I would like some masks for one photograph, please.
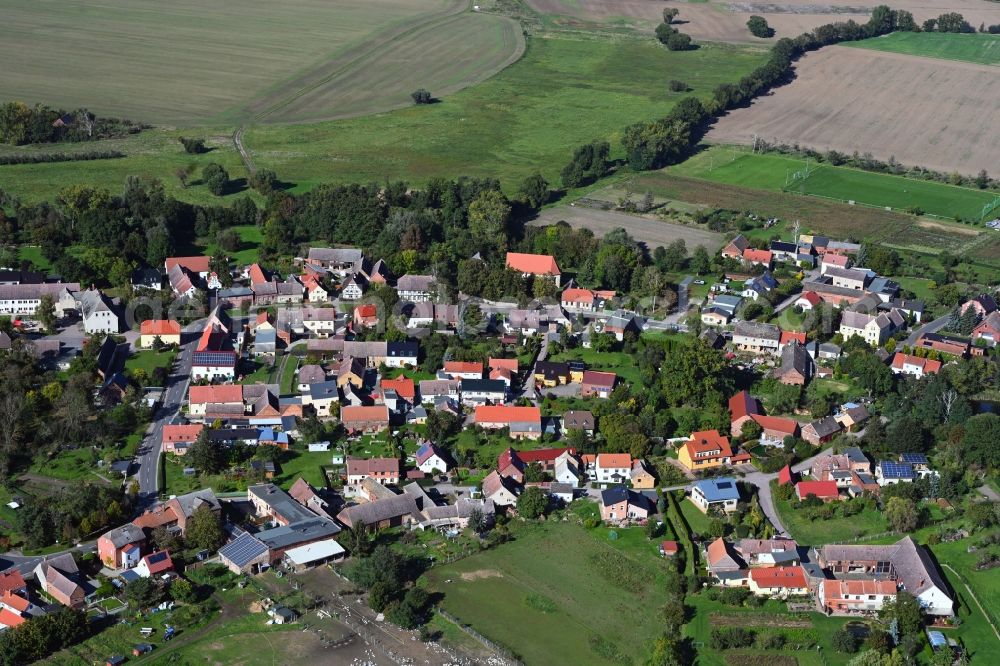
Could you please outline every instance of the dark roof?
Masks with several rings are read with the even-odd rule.
[[[265,544],[249,533],[244,533],[235,540],[226,545],[219,550],[219,556],[228,560],[238,567],[243,567],[255,559],[268,552],[268,548]]]
[[[601,491],[601,501],[603,506],[609,506],[629,499],[629,494],[628,489],[622,486],[615,486]]]
[[[538,361],[535,365],[534,374],[542,374],[546,379],[567,376],[569,373],[569,367],[567,363],[561,362]]]
[[[134,271],[131,275],[131,280],[132,284],[151,285],[155,285],[158,287],[162,285],[163,275],[158,269],[152,268],[141,268]]]
[[[781,241],[771,241],[770,246],[770,251],[776,251],[793,253],[797,253],[798,249],[797,245],[793,243]]]
[[[304,542],[313,541],[335,535],[341,531],[340,527],[330,519],[319,517],[305,509],[313,517],[306,520],[301,520],[290,524],[259,532],[255,537],[272,549],[286,548]]]
[[[386,355],[391,358],[396,357],[417,357],[419,352],[419,345],[417,342],[405,341],[400,342],[387,342]]]
[[[505,393],[507,388],[506,383],[502,380],[480,379],[461,379],[461,391]]]

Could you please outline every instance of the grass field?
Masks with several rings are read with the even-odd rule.
[[[409,93],[420,85],[444,95],[486,78],[516,59],[524,44],[514,21],[493,15],[467,13],[468,0],[354,0],[332,3],[321,0],[244,1],[222,0],[208,5],[190,0],[161,5],[114,0],[100,3],[11,0],[4,2],[4,21],[0,29],[0,56],[8,64],[0,74],[0,87],[7,97],[74,108],[85,106],[99,114],[121,115],[147,122],[182,124],[235,122],[266,117],[269,121],[314,120],[369,113],[410,104]]]
[[[621,656],[624,663],[636,663],[646,656],[661,627],[657,611],[667,596],[657,583],[662,562],[640,529],[616,530],[617,539],[609,539],[610,530],[602,528],[589,532],[574,524],[552,523],[517,531],[515,540],[492,550],[429,571],[423,579],[429,588],[444,595],[443,608],[481,633],[513,650],[527,664],[579,663],[609,663],[614,660],[595,652],[591,639],[602,638],[605,648]],[[594,558],[615,556],[616,552],[631,573],[625,588],[612,572],[607,573]]]
[[[126,370],[143,369],[149,377],[158,368],[170,368],[176,355],[175,352],[166,351],[161,353],[156,352],[152,350],[142,350],[133,354],[126,362]]]
[[[782,522],[792,537],[798,542],[815,546],[840,542],[868,535],[881,534],[889,529],[882,514],[874,510],[867,510],[848,518],[836,518],[820,520],[809,520],[796,508],[797,500],[783,501],[775,499],[775,504]]]
[[[983,206],[996,198],[996,194],[929,181],[923,181],[812,162],[808,163],[808,176],[794,181],[795,173],[805,173],[807,160],[778,155],[746,153],[743,149],[715,145],[669,171],[675,174],[745,187],[777,191],[783,190],[841,201],[902,210],[918,208],[931,215],[947,218],[959,216],[978,219]]]
[[[593,349],[577,348],[564,350],[558,354],[552,356],[551,360],[563,361],[580,360],[584,361],[589,369],[616,372],[620,378],[632,384],[637,384],[641,381],[639,369],[635,365],[631,356],[623,352],[600,352]]]
[[[435,176],[453,177],[460,175],[499,177],[507,188],[513,190],[519,180],[539,169],[554,184],[575,146],[597,139],[608,139],[615,145],[625,125],[665,114],[683,94],[670,92],[665,83],[672,78],[684,79],[696,94],[707,96],[714,85],[739,78],[761,62],[763,54],[760,49],[705,45],[693,52],[668,52],[649,40],[574,39],[564,36],[532,37],[523,59],[491,79],[446,98],[441,103],[350,120],[288,126],[257,126],[247,130],[246,143],[257,165],[274,169],[282,179],[296,183],[298,191],[329,181],[378,181],[401,178],[418,183]]]
[[[976,33],[965,34],[930,32],[913,33],[909,32],[898,32],[880,37],[853,42],[845,42],[845,46],[941,59],[963,61],[982,64],[1000,65],[1000,35]]]

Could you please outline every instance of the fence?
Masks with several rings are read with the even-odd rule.
[[[492,651],[501,658],[501,666],[523,666],[523,664],[509,649],[490,640],[472,628],[462,623],[455,617],[443,610],[439,608],[437,612],[441,616],[488,649]]]

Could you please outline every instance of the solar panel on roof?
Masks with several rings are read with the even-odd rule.
[[[892,462],[888,461],[881,463],[881,467],[883,476],[901,478],[910,477],[914,476],[912,465],[908,463]]]
[[[728,489],[732,487],[732,483],[727,481],[725,482],[720,482],[716,484],[718,489]]]
[[[220,554],[227,558],[237,566],[241,567],[268,550],[266,546],[251,535],[245,533],[235,541],[220,549]]]
[[[927,460],[925,455],[920,453],[903,453],[901,456],[902,462],[912,464],[926,464]]]
[[[149,563],[152,564],[158,563],[165,560],[167,557],[167,552],[162,551],[149,556]]]

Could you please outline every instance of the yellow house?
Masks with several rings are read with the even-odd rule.
[[[549,388],[569,383],[570,377],[570,370],[567,363],[539,361],[535,364],[533,377],[536,383]]]
[[[161,343],[168,345],[174,344],[179,346],[181,342],[181,327],[178,322],[170,320],[147,320],[141,323],[140,330],[140,339],[139,343],[141,348],[148,348],[152,347],[156,338],[160,339]]]
[[[648,470],[642,460],[636,459],[633,463],[630,475],[630,481],[633,489],[645,490],[655,488],[656,481],[654,477]]]
[[[570,381],[573,383],[582,383],[586,366],[582,361],[570,361],[568,364],[570,375]]]
[[[732,452],[728,438],[722,435],[716,430],[693,432],[691,438],[681,446],[678,452],[678,461],[692,471],[714,468],[728,465],[732,456]]]

